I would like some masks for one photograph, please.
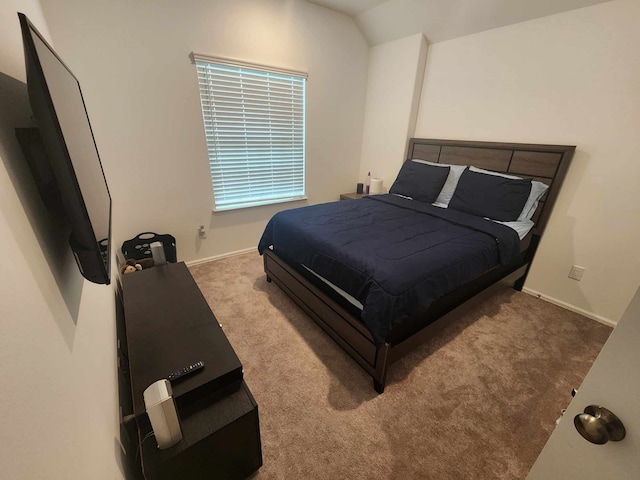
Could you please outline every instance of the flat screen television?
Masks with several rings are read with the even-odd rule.
[[[32,171],[43,201],[56,218],[63,218],[70,230],[69,243],[81,273],[89,281],[100,284],[110,284],[111,199],[78,80],[24,14],[19,13],[25,57],[28,95],[36,128],[16,132]]]

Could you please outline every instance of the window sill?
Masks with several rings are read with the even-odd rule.
[[[258,202],[248,202],[245,204],[227,207],[213,207],[213,214],[221,214],[255,207],[273,205],[277,204],[294,202],[305,201],[309,198],[305,196],[300,196],[298,197],[292,197],[280,199],[260,201]]]

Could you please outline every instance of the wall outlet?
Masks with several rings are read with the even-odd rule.
[[[568,277],[575,280],[580,281],[586,269],[583,267],[575,265],[574,264],[570,271]]]
[[[204,225],[200,225],[198,229],[199,238],[203,239],[207,238],[207,231]]]

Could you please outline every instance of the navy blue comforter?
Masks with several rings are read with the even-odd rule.
[[[272,245],[275,253],[287,260],[304,265],[356,298],[363,304],[361,319],[372,334],[378,345],[382,344],[390,331],[406,319],[427,310],[432,302],[497,265],[514,266],[520,262],[520,243],[517,233],[511,228],[468,214],[390,195],[375,195],[358,200],[344,201],[304,207],[281,212],[273,216],[267,225],[258,247],[260,254]]]

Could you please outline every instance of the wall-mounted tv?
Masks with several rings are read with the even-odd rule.
[[[68,224],[71,231],[69,242],[82,275],[89,281],[100,284],[110,284],[111,199],[78,80],[24,14],[18,13],[22,34],[25,56],[28,94],[36,128],[16,132],[32,170],[42,198],[49,209]]]

